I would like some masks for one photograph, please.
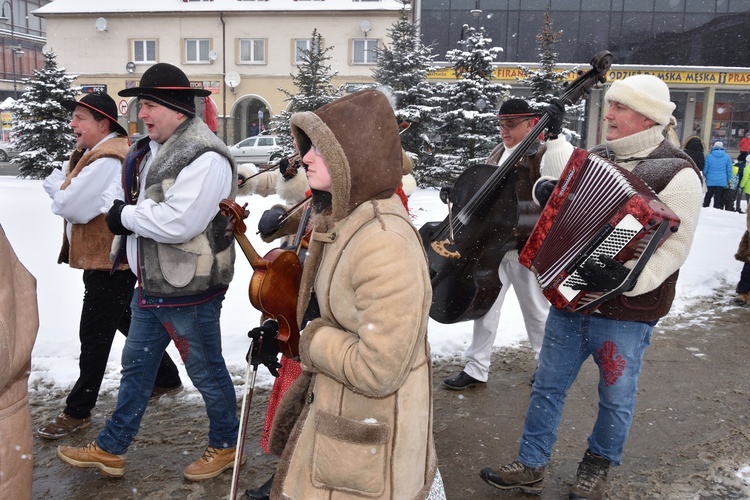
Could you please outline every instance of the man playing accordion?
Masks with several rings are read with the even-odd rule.
[[[702,194],[700,175],[692,161],[682,151],[665,139],[667,129],[675,123],[672,114],[675,108],[665,83],[653,75],[635,75],[613,83],[605,96],[609,109],[605,117],[608,126],[605,143],[594,148],[590,152],[610,159],[645,182],[680,219],[679,231],[670,236],[653,254],[630,289],[599,305],[593,312],[581,313],[551,308],[545,327],[545,335],[516,462],[499,467],[483,469],[480,474],[483,480],[500,489],[518,488],[527,493],[541,493],[545,470],[553,449],[567,391],[575,380],[584,361],[591,355],[599,368],[599,403],[597,419],[568,498],[573,499],[599,499],[605,496],[608,467],[620,465],[624,447],[633,419],[637,386],[643,355],[656,322],[668,313],[674,297],[678,271],[687,258],[701,210]],[[614,291],[628,273],[634,261],[622,263],[604,256],[586,262],[578,271],[584,282],[580,289],[594,292]],[[534,187],[535,198],[543,207],[555,186],[555,180],[541,178]],[[548,141],[547,151],[552,153],[562,140]]]

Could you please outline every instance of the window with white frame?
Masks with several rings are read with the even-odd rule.
[[[265,39],[240,39],[240,58],[238,62],[248,64],[265,64]]]
[[[156,63],[156,54],[157,40],[133,40],[133,62],[138,63]]]
[[[379,43],[379,39],[361,38],[363,39],[353,39],[352,52],[352,64],[376,64],[376,50]]]
[[[295,39],[295,63],[297,64],[304,63],[306,59],[304,51],[310,51],[316,49],[313,44],[313,39]]]
[[[185,39],[185,63],[197,63],[206,64],[210,63],[209,55],[210,49],[210,39]]]

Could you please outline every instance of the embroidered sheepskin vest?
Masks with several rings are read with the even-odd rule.
[[[67,263],[73,268],[89,270],[109,270],[112,266],[109,258],[113,237],[106,224],[105,217],[102,213],[85,224],[71,224],[71,241],[68,241],[66,227],[69,222],[64,221],[63,242],[57,263]],[[64,190],[77,175],[87,166],[101,158],[114,158],[122,162],[128,150],[127,138],[123,137],[114,137],[99,145],[95,148],[84,153],[76,148],[71,155],[66,179],[60,188]],[[127,265],[121,264],[118,269],[127,269]]]
[[[178,244],[162,244],[148,238],[139,237],[139,276],[144,290],[148,295],[158,297],[182,297],[202,294],[213,289],[227,287],[233,276],[235,253],[232,238],[225,236],[228,218],[220,214],[217,207],[217,214],[202,233],[188,241]],[[230,198],[234,200],[237,190],[237,178],[236,165],[226,145],[215,136],[197,116],[182,123],[159,150],[150,167],[144,186],[146,198],[159,202],[164,202],[166,191],[174,184],[178,174],[198,157],[206,152],[215,152],[227,158],[232,169],[232,182]],[[135,146],[132,154],[138,154]]]

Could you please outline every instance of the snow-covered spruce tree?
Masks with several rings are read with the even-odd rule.
[[[432,116],[440,111],[440,106],[435,101],[432,87],[426,80],[427,72],[431,69],[434,56],[430,47],[423,45],[418,35],[418,27],[411,22],[409,9],[402,8],[398,19],[387,32],[390,43],[376,50],[377,58],[377,66],[373,71],[373,76],[377,84],[389,88],[395,100],[395,113],[402,127],[401,138],[402,146],[414,161],[414,175],[418,180],[422,161],[431,154],[430,131]]]
[[[63,161],[67,159],[75,145],[75,139],[69,127],[70,113],[61,105],[64,100],[75,100],[75,89],[70,86],[76,76],[66,74],[65,69],[57,67],[56,54],[52,51],[44,53],[45,65],[44,70],[34,70],[34,77],[22,80],[27,89],[13,105],[13,144],[20,154],[11,161],[19,165],[19,177],[42,179],[49,175],[54,168],[60,168]]]
[[[571,75],[577,73],[578,67],[566,70],[556,71],[555,69],[558,55],[554,48],[555,43],[559,40],[563,33],[562,31],[553,31],[549,4],[546,10],[542,31],[536,38],[540,50],[539,55],[539,70],[532,70],[522,65],[517,66],[523,76],[518,78],[518,83],[531,89],[532,95],[528,99],[531,106],[540,110],[553,98],[559,96],[563,91],[566,82]],[[566,124],[570,124],[581,119],[585,106],[582,102],[575,105],[566,107]],[[574,139],[580,139],[577,133],[569,129],[564,130]]]
[[[445,58],[451,63],[457,80],[436,84],[436,93],[442,98],[443,112],[436,116],[435,140],[436,152],[433,163],[425,168],[422,174],[422,183],[429,185],[451,185],[465,168],[484,160],[499,140],[496,115],[499,104],[507,97],[510,86],[492,82],[493,69],[492,63],[503,49],[491,45],[493,40],[486,35],[483,27],[476,29],[464,24],[464,38],[457,43],[461,48],[448,51]]]
[[[334,100],[342,95],[341,89],[333,86],[331,82],[338,72],[331,72],[331,66],[326,64],[331,58],[328,54],[334,47],[323,47],[322,37],[315,28],[311,36],[310,49],[303,50],[301,55],[302,63],[297,66],[297,75],[290,74],[297,91],[296,95],[281,87],[277,88],[288,97],[284,101],[289,103],[286,109],[271,119],[272,133],[279,136],[287,154],[291,154],[293,150],[289,120],[294,112],[312,111]]]

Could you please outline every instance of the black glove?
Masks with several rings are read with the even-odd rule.
[[[591,292],[609,292],[620,286],[631,270],[607,255],[600,255],[597,262],[595,259],[588,259],[578,270],[579,276],[585,283],[570,285],[573,290],[583,290]]]
[[[557,184],[557,180],[543,180],[536,183],[534,187],[534,195],[537,200],[542,208],[545,206]]]
[[[121,218],[121,213],[126,205],[124,201],[119,199],[114,201],[113,205],[110,209],[105,217],[106,222],[110,231],[116,235],[128,235],[133,233],[122,225]]]
[[[262,326],[254,328],[248,332],[248,337],[253,339],[252,347],[245,358],[250,357],[251,363],[255,368],[260,364],[266,366],[270,373],[275,377],[279,376],[278,370],[281,366],[278,360],[278,355],[280,351],[278,340],[276,338],[278,331],[278,323],[273,320],[266,320]]]
[[[258,227],[259,232],[264,236],[268,236],[274,233],[280,229],[282,224],[281,221],[286,212],[282,207],[273,207],[264,212],[259,220]]]
[[[448,186],[447,186],[440,188],[440,192],[439,195],[440,199],[443,203],[448,204],[451,192],[452,192],[452,187]]]
[[[549,116],[549,121],[547,127],[547,140],[557,138],[562,131],[565,114],[565,105],[558,98],[554,98],[549,102],[551,103],[544,108],[544,112]]]

